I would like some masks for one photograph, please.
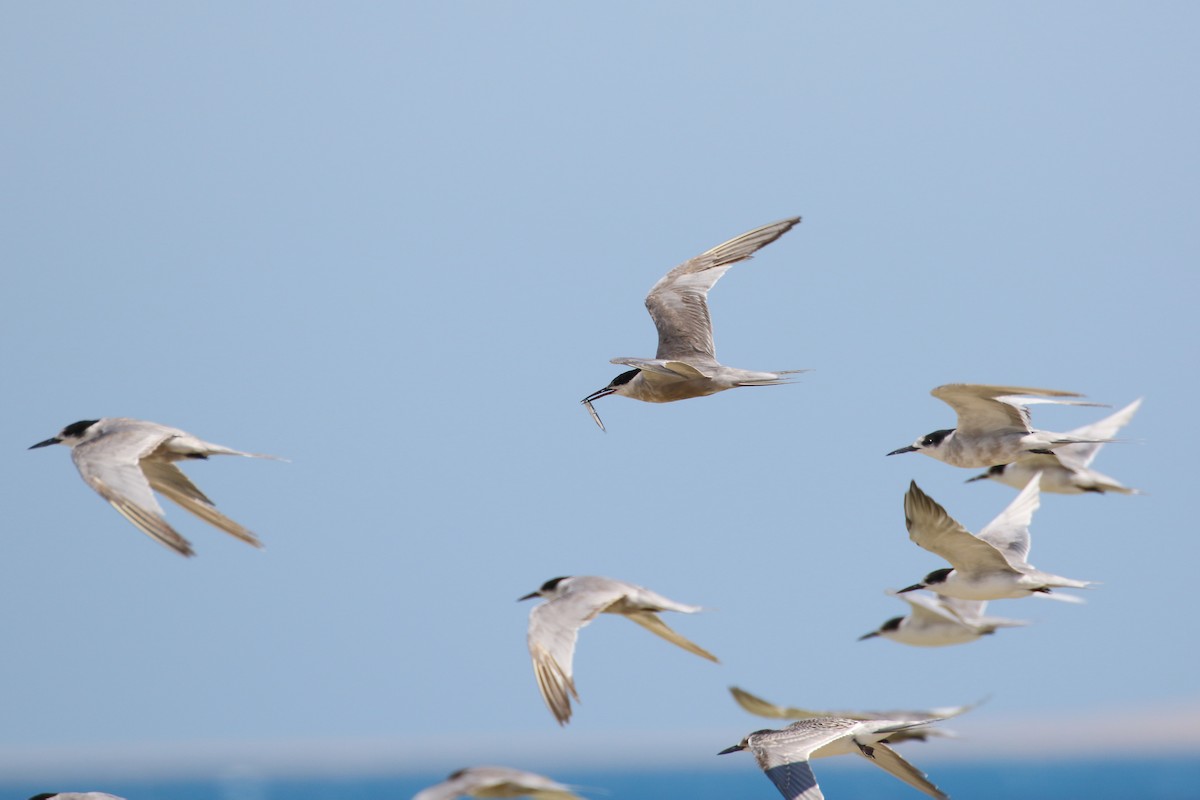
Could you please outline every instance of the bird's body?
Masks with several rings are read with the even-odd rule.
[[[1105,440],[1110,439],[1128,423],[1141,404],[1139,399],[1104,419],[1067,432],[1067,436],[1091,441],[1068,444],[1056,448],[1052,454],[1025,454],[1012,463],[994,465],[986,472],[971,478],[967,482],[989,479],[1019,489],[1027,485],[1035,473],[1041,473],[1040,484],[1041,491],[1062,494],[1101,493],[1112,492],[1124,494],[1137,494],[1138,490],[1129,488],[1112,478],[1089,468]]]
[[[62,793],[44,793],[33,796],[29,800],[122,800],[124,799],[111,794],[100,792],[66,792]]]
[[[717,660],[713,655],[673,631],[657,616],[662,610],[693,614],[702,608],[678,603],[637,585],[598,576],[572,576],[552,579],[536,591],[524,596],[521,600],[542,596],[548,601],[531,609],[527,640],[538,685],[547,706],[560,724],[566,724],[571,715],[570,697],[579,698],[574,685],[572,661],[579,630],[601,613],[619,614],[641,625],[657,635],[697,655],[713,661]]]
[[[889,619],[877,630],[859,637],[859,641],[878,636],[910,646],[937,647],[968,643],[995,632],[999,628],[1027,625],[1024,621],[982,616],[987,604],[983,601],[972,601],[940,595],[888,593],[910,604],[911,612],[906,616]]]
[[[1046,389],[968,384],[948,384],[936,388],[930,393],[953,407],[959,421],[955,428],[933,431],[908,446],[892,451],[888,455],[912,452],[919,452],[953,466],[968,468],[978,468],[1010,463],[1028,454],[1047,454],[1068,444],[1091,443],[1097,440],[1032,429],[1027,405],[1034,403],[1048,403],[1072,405],[1095,405],[1061,398],[1081,396],[1074,393]]]
[[[770,372],[744,370],[723,365],[717,361],[707,300],[708,291],[732,264],[751,258],[754,252],[777,239],[801,221],[796,217],[770,224],[735,237],[672,269],[652,287],[644,302],[658,330],[659,343],[655,359],[615,358],[611,363],[634,367],[615,378],[605,387],[587,396],[582,402],[600,427],[604,427],[592,405],[593,400],[613,394],[647,402],[663,403],[709,395],[735,387],[773,385],[786,382],[786,376],[802,370]]]
[[[750,734],[737,745],[723,750],[721,754],[750,749],[761,768],[787,800],[824,800],[809,763],[813,759],[849,754],[858,754],[913,787],[932,797],[944,800],[947,796],[914,767],[888,746],[889,737],[902,730],[929,724],[938,720],[856,720],[833,717],[819,717],[799,720],[786,728],[778,730],[762,730]]]
[[[500,766],[478,766],[459,770],[451,774],[444,782],[427,788],[417,793],[411,800],[454,800],[459,797],[502,798],[530,797],[536,800],[583,800],[568,787],[540,774]]]
[[[256,547],[263,546],[253,533],[217,511],[214,505],[173,463],[184,460],[205,459],[211,455],[232,455],[257,458],[276,458],[260,454],[247,453],[204,441],[184,431],[152,422],[126,418],[104,418],[97,420],[84,420],[68,426],[57,436],[34,445],[30,449],[59,444],[70,447],[73,461],[84,481],[138,528],[156,540],[185,556],[195,555],[190,544],[168,524],[153,492],[159,492],[188,511],[224,531]]]
[[[975,537],[912,481],[904,501],[906,523],[911,541],[951,562],[952,568],[933,571],[920,583],[901,589],[903,593],[926,587],[942,595],[972,601],[982,601],[1026,597],[1033,593],[1048,594],[1053,587],[1088,588],[1091,582],[1072,579],[1037,570],[1026,561],[1030,547],[1029,527],[1033,512],[1040,506],[1038,480],[1031,480],[1018,496]]]

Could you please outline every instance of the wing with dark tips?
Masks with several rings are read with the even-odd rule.
[[[773,767],[765,770],[765,774],[775,785],[783,797],[789,800],[825,800],[808,761],[797,761]]]
[[[927,775],[916,768],[888,746],[881,742],[871,746],[872,755],[868,756],[864,752],[858,751],[871,762],[913,787],[926,794],[939,800],[948,800],[948,796],[932,783],[928,779]]]
[[[990,544],[974,536],[948,514],[943,507],[923,492],[913,481],[904,499],[905,518],[911,540],[919,546],[942,557],[958,569],[1006,570],[1011,568],[1003,554]]]
[[[115,447],[110,442],[99,448],[96,444],[105,442],[105,438],[73,447],[72,458],[84,481],[140,530],[184,556],[195,555],[190,544],[167,523],[161,508],[154,496],[149,482],[137,460],[146,447],[131,439]]]
[[[174,465],[167,462],[151,460],[144,460],[140,466],[151,487],[186,510],[212,525],[256,547],[262,548],[260,540],[249,530],[217,511],[212,502]]]

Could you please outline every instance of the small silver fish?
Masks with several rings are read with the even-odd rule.
[[[592,418],[602,431],[606,431],[605,427],[590,401],[586,399],[580,402],[585,405]]]

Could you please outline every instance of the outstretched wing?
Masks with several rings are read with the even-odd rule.
[[[979,539],[990,544],[999,551],[1013,568],[1020,570],[1025,568],[1031,543],[1029,529],[1034,511],[1040,506],[1040,484],[1042,473],[1037,471],[1032,477],[1027,485],[1005,509],[980,532]]]
[[[260,540],[250,531],[217,511],[213,504],[179,469],[169,462],[153,460],[146,460],[141,463],[141,469],[149,483],[149,486],[191,513],[220,529],[256,547],[262,548]]]
[[[1069,431],[1067,435],[1071,437],[1096,441],[1065,445],[1056,451],[1064,462],[1070,466],[1078,468],[1089,467],[1105,440],[1111,440],[1121,428],[1128,424],[1140,406],[1142,400],[1139,398],[1120,410],[1105,418],[1084,426]]]
[[[154,449],[161,441],[162,436],[146,436],[143,431],[131,430],[107,435],[72,448],[72,458],[84,481],[138,528],[148,535],[184,556],[195,555],[190,544],[168,524],[139,462],[142,455]]]
[[[825,800],[811,768],[810,762],[806,760],[791,762],[764,769],[765,774],[774,784],[780,792],[782,796],[788,800]]]
[[[749,258],[759,249],[774,241],[800,222],[799,217],[776,222],[750,231],[721,244],[681,264],[670,271],[653,286],[644,302],[660,335],[656,358],[661,360],[705,358],[716,360],[711,321],[706,300],[708,291],[732,264]]]
[[[920,489],[913,481],[904,500],[906,523],[911,540],[919,546],[942,557],[958,569],[981,570],[1000,570],[1011,569],[1003,554],[989,543],[973,535],[954,519],[937,503]]]
[[[1032,402],[1049,403],[1080,404],[1075,402],[1055,399],[1065,397],[1080,397],[1077,393],[1046,389],[968,384],[950,384],[937,387],[930,392],[933,396],[944,401],[954,409],[958,417],[957,430],[964,435],[974,435],[1004,431],[1028,433],[1032,431],[1027,404]]]
[[[530,613],[527,639],[536,679],[544,701],[560,725],[566,725],[571,715],[570,697],[579,698],[573,680],[573,657],[579,630],[591,621],[604,609],[624,595],[618,583],[611,591],[592,591],[562,595],[534,607]]]
[[[913,787],[932,797],[942,800],[948,800],[948,796],[932,783],[925,774],[904,759],[887,745],[881,742],[871,746],[871,755],[861,751],[858,752],[876,765]]]
[[[672,629],[653,611],[637,611],[624,613],[627,618],[668,641],[696,655],[714,662],[719,662],[715,656],[679,634]]]

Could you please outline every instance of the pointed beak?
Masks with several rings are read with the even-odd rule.
[[[925,588],[925,584],[921,583],[916,583],[898,591],[898,593],[906,593],[911,591],[923,589]]]
[[[986,472],[970,478],[969,478],[964,482],[968,483],[988,479],[990,475]]]
[[[744,750],[745,748],[740,742],[739,744],[729,747],[719,752],[718,755],[722,755]]]
[[[518,602],[535,598],[539,596],[539,592],[535,591],[517,599],[517,603]]]
[[[595,400],[609,395],[614,393],[616,389],[610,386],[607,386],[590,394],[581,401],[583,403],[590,403]]]
[[[880,636],[877,631],[873,631],[862,636],[858,637],[857,641],[861,641]]]
[[[53,436],[52,438],[42,441],[29,447],[30,450],[61,443],[61,439]]]
[[[918,448],[910,445],[893,451],[888,453],[887,456],[917,451]]]

